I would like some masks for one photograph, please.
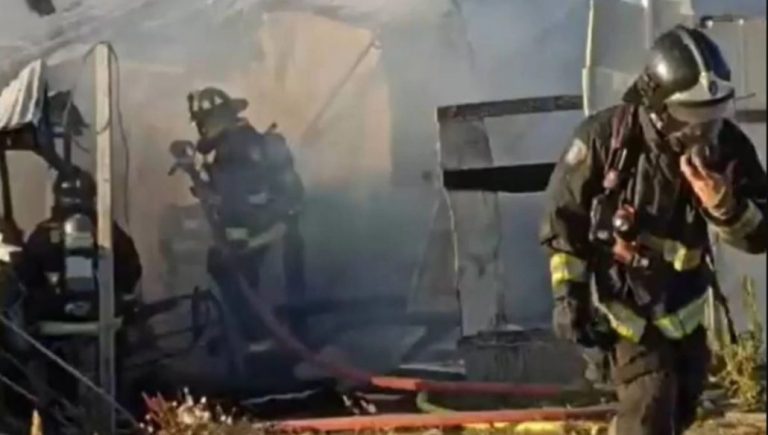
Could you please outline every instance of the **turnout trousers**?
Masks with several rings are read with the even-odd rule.
[[[681,340],[671,340],[649,325],[648,330],[639,344],[621,339],[616,345],[612,357],[612,376],[616,386],[619,403],[618,412],[612,423],[610,433],[618,435],[681,435],[695,422],[699,398],[704,391],[711,355],[707,343],[707,335],[704,328],[700,327]]]

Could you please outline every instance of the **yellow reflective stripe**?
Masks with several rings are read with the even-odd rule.
[[[728,226],[715,226],[716,229],[723,237],[733,239],[739,239],[745,237],[755,230],[761,222],[763,218],[762,213],[752,201],[748,201],[748,206],[746,210],[736,222]]]
[[[229,227],[225,229],[226,239],[230,241],[243,241],[248,239],[248,232],[247,228],[241,227]]]
[[[703,321],[706,311],[707,293],[674,313],[663,316],[655,320],[654,323],[668,338],[675,339],[681,339],[694,331]]]
[[[680,271],[685,271],[697,268],[701,263],[703,256],[703,250],[696,248],[689,248],[683,244],[674,240],[661,238],[647,234],[640,235],[639,241],[653,250],[662,253],[664,260],[672,264],[675,270]]]
[[[565,253],[560,252],[551,256],[550,261],[550,269],[553,292],[557,295],[561,294],[565,291],[567,282],[588,282],[587,263],[579,258]]]
[[[642,337],[647,323],[644,319],[637,315],[628,308],[621,304],[616,302],[610,302],[603,304],[599,302],[595,302],[596,307],[607,316],[612,327],[622,337],[634,343],[638,343]]]
[[[675,313],[664,315],[654,320],[654,325],[667,337],[674,340],[678,340],[690,334],[702,324],[705,316],[707,300],[707,293],[682,308]],[[603,304],[596,301],[596,307],[607,316],[612,327],[622,337],[632,342],[638,343],[643,335],[647,322],[627,307],[617,302],[610,302]]]
[[[287,231],[287,226],[283,223],[277,223],[268,230],[250,238],[248,244],[248,248],[257,248],[266,245],[270,244],[283,237]]]
[[[568,288],[568,286],[567,281],[557,283],[553,282],[552,287],[552,291],[554,298],[558,298],[560,297],[567,296]]]

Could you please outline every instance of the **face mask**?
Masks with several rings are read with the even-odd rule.
[[[683,149],[699,145],[714,144],[718,142],[718,137],[723,124],[721,119],[701,123],[689,124],[685,124],[668,136],[670,140],[680,143],[684,145]]]

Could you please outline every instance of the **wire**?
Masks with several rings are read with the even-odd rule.
[[[121,72],[119,56],[111,43],[105,42],[115,63],[114,73],[115,75],[115,98],[114,103],[117,116],[117,122],[121,143],[124,153],[123,195],[124,213],[124,219],[127,229],[130,229],[130,194],[129,190],[130,180],[131,157],[127,134],[124,123],[123,114],[120,102],[121,100]]]

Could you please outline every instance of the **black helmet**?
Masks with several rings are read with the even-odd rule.
[[[54,208],[62,212],[70,210],[87,211],[93,209],[96,192],[96,183],[91,175],[78,167],[72,167],[71,169],[60,171],[55,180],[53,189],[54,197]]]
[[[238,123],[238,115],[247,108],[247,101],[243,99],[234,99],[221,89],[208,87],[201,90],[189,93],[187,99],[191,120],[197,125],[201,135],[208,138],[213,137],[225,129]]]
[[[698,123],[724,118],[732,107],[735,91],[731,79],[731,71],[719,48],[712,39],[700,30],[679,25],[658,37],[651,50],[648,62],[644,70],[623,97],[625,102],[641,104],[656,112],[666,111],[675,118],[686,123]]]

